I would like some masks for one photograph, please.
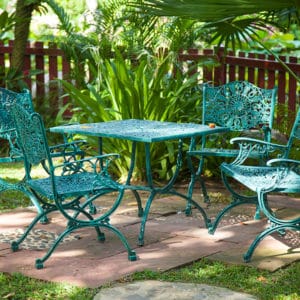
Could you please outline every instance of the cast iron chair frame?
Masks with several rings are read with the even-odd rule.
[[[250,138],[233,138],[231,142],[239,145],[239,155],[232,163],[221,163],[221,174],[225,186],[232,196],[232,202],[222,210],[218,214],[209,231],[209,233],[213,234],[224,215],[232,209],[237,206],[250,203],[256,205],[268,220],[269,226],[255,237],[244,256],[244,261],[249,262],[258,244],[267,236],[275,232],[280,234],[284,234],[286,229],[300,231],[300,217],[294,217],[294,216],[282,218],[273,210],[269,204],[268,199],[271,193],[300,193],[300,161],[296,160],[291,157],[291,150],[295,147],[295,143],[300,141],[300,109],[299,109],[288,141],[286,145],[277,144]],[[251,158],[253,153],[258,153],[265,157],[276,157],[268,160],[264,166],[250,165],[243,164]],[[237,191],[228,178],[232,178],[246,187],[250,190],[256,193],[256,197],[242,195]]]
[[[47,140],[44,125],[41,116],[37,113],[29,113],[21,106],[17,103],[8,106],[14,120],[18,143],[23,154],[25,171],[26,175],[24,180],[24,184],[31,198],[35,198],[40,204],[42,209],[27,228],[22,236],[16,241],[12,241],[11,248],[13,251],[17,251],[20,245],[38,222],[52,212],[57,211],[66,219],[67,225],[64,231],[59,235],[43,257],[36,260],[36,268],[40,269],[44,267],[44,263],[50,256],[63,239],[65,237],[77,229],[89,227],[94,227],[96,231],[99,241],[105,241],[105,235],[99,228],[104,228],[113,232],[118,236],[126,249],[128,254],[128,259],[132,261],[136,260],[136,253],[130,247],[124,235],[114,226],[110,224],[110,216],[118,207],[123,197],[125,187],[112,179],[108,172],[109,162],[114,159],[120,156],[116,153],[99,155],[94,157],[86,158],[57,165],[53,162]],[[108,210],[95,216],[86,210],[97,198],[112,192],[117,193],[115,201]],[[32,167],[39,165],[47,165],[48,168],[47,177],[35,179],[31,177]],[[57,170],[60,175],[55,175]]]
[[[20,103],[29,113],[34,112],[33,104],[30,92],[28,89],[24,89],[19,93],[0,87],[0,138],[8,141],[8,154],[4,157],[0,157],[0,163],[11,163],[23,161],[23,154],[16,140],[15,125],[12,117],[10,113],[7,109],[7,105],[14,103]],[[50,147],[50,152],[52,157],[62,158],[65,163],[76,159],[76,157],[84,158],[85,154],[83,147],[87,142],[83,140],[73,140],[72,136],[63,135],[63,143]],[[12,183],[0,177],[0,193],[10,190],[14,190],[19,191],[29,196],[28,192],[25,187],[22,180],[16,183]],[[43,212],[39,204],[34,198],[30,198],[39,213]],[[41,222],[47,222],[46,219]]]
[[[270,89],[263,89],[247,81],[233,81],[220,86],[213,86],[209,84],[203,84],[203,91],[202,116],[202,124],[206,124],[216,125],[230,128],[229,132],[241,135],[257,133],[262,134],[264,140],[269,142],[271,139],[271,132],[273,125],[274,112],[277,92],[277,87]],[[223,135],[211,135],[208,137],[202,137],[199,150],[196,144],[190,145],[190,149],[187,153],[187,161],[191,175],[187,196],[192,199],[194,191],[195,183],[199,181],[202,191],[204,202],[209,203],[210,201],[203,176],[202,176],[205,159],[208,157],[217,157],[234,158],[239,154],[239,149],[224,148],[216,144],[214,147],[208,147],[207,143],[209,139],[214,138],[220,139]],[[186,214],[191,214],[191,204],[186,207]],[[257,153],[252,152],[252,156],[261,159],[264,157],[257,157]],[[225,134],[226,148],[229,144]],[[260,214],[256,212],[256,218]]]

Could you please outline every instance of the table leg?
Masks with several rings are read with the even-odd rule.
[[[135,167],[136,159],[136,152],[137,144],[134,140],[134,142],[132,142],[132,149],[131,154],[130,165],[126,181],[126,185],[132,192],[136,200],[138,207],[138,216],[141,217],[143,216],[143,209],[141,199],[139,193],[134,189],[130,189],[130,184],[133,172]]]
[[[146,162],[146,173],[147,177],[148,187],[150,194],[146,202],[145,208],[142,217],[140,230],[138,238],[138,246],[144,246],[144,240],[145,228],[152,202],[157,194],[172,194],[182,198],[186,200],[188,204],[197,208],[202,215],[205,222],[206,228],[210,228],[211,224],[211,220],[207,217],[206,213],[200,205],[194,201],[189,197],[174,190],[174,184],[177,178],[183,163],[183,141],[180,139],[178,143],[178,152],[175,172],[170,180],[165,186],[161,187],[155,187],[153,183],[151,163],[150,148],[150,144],[145,142]],[[146,188],[143,189],[146,190]]]
[[[150,194],[146,202],[146,203],[142,218],[141,223],[140,231],[138,239],[138,245],[143,247],[144,243],[144,238],[145,228],[148,217],[150,211],[151,205],[157,193],[163,194],[171,191],[179,173],[179,171],[182,165],[182,145],[183,143],[181,139],[179,141],[177,161],[176,164],[176,169],[171,179],[164,187],[160,188],[156,188],[153,183],[152,170],[151,164],[150,145],[149,143],[145,143],[146,172],[147,182],[148,187],[150,192]]]

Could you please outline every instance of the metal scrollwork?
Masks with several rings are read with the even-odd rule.
[[[244,130],[258,127],[260,125],[269,123],[271,111],[270,109],[272,100],[272,90],[262,89],[246,81],[234,81],[218,87],[205,86],[206,100],[206,114],[205,116],[206,122],[214,122],[222,126],[228,127],[232,130]]]

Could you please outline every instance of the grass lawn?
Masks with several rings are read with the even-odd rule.
[[[203,259],[190,265],[163,273],[148,271],[139,272],[122,279],[120,282],[126,282],[149,279],[154,280],[176,281],[194,283],[202,283],[222,287],[226,287],[236,291],[248,293],[253,295],[260,299],[278,299],[293,300],[300,299],[300,263],[296,262],[283,269],[280,269],[275,272],[262,271],[252,267],[229,265],[219,262],[213,262]],[[12,274],[0,273],[0,299],[11,299],[15,300],[20,299],[36,300],[55,299],[84,299],[86,300],[93,299],[94,295],[103,288],[109,287],[105,286],[96,289],[80,288],[69,285],[51,283],[29,278],[19,274]],[[24,199],[22,194],[17,192],[6,192],[0,194],[0,212],[12,209],[18,207],[25,207],[31,204],[28,200]],[[22,164],[1,164],[0,177],[4,177],[10,180],[19,180],[23,178],[24,174],[22,168]]]

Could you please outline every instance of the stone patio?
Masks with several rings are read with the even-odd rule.
[[[205,257],[209,259],[223,261],[228,263],[246,265],[274,271],[300,259],[300,242],[299,233],[288,233],[285,238],[278,235],[271,236],[263,240],[255,251],[251,263],[243,263],[243,256],[254,237],[267,225],[265,219],[253,221],[254,207],[246,206],[235,209],[233,214],[224,219],[214,235],[209,235],[200,214],[194,209],[192,216],[187,217],[184,212],[185,202],[177,197],[166,197],[154,200],[146,227],[145,236],[145,245],[141,247],[137,246],[137,238],[141,219],[137,215],[137,206],[130,194],[126,194],[123,202],[110,221],[123,232],[132,248],[136,251],[139,260],[132,262],[128,261],[126,251],[121,243],[115,235],[106,231],[106,242],[98,242],[94,230],[90,228],[80,230],[71,235],[66,241],[59,246],[40,271],[35,268],[35,259],[41,257],[53,239],[65,227],[65,221],[57,214],[52,214],[50,223],[46,225],[39,224],[31,237],[25,241],[22,250],[15,252],[11,252],[9,241],[22,232],[36,214],[34,208],[18,209],[9,212],[0,214],[0,272],[19,272],[27,276],[53,282],[67,282],[75,285],[87,287],[98,287],[104,284],[118,280],[127,275],[144,270],[165,271],[185,265]],[[283,213],[300,215],[299,199],[276,196],[273,201],[275,206]],[[226,193],[220,186],[221,191],[216,189],[211,206],[201,203],[211,218],[223,207],[222,198],[218,199],[219,192]],[[98,206],[104,208],[111,200],[106,199],[96,202]]]

